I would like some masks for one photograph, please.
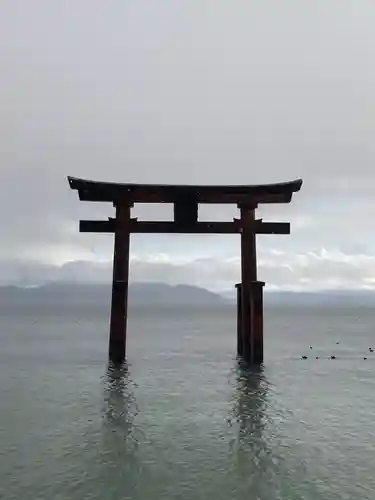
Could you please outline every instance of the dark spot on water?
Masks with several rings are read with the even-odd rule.
[[[339,341],[337,341],[336,344],[339,344]]]
[[[336,356],[333,355],[329,358],[332,359],[336,359]]]
[[[367,360],[367,357],[362,358],[365,360]]]
[[[307,359],[309,357],[305,356],[302,356],[302,359]]]
[[[310,349],[312,349],[312,346],[310,344]]]
[[[316,359],[319,359],[319,356],[316,356]]]

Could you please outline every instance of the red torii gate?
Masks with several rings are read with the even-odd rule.
[[[290,203],[294,192],[301,190],[302,179],[282,183],[242,186],[127,184],[94,181],[68,177],[70,188],[78,191],[79,199],[83,201],[100,202],[112,202],[116,209],[116,217],[104,221],[80,220],[80,232],[105,233],[114,233],[113,277],[109,348],[109,356],[112,361],[120,363],[126,359],[127,306],[129,271],[130,233],[156,233],[241,234],[241,283],[237,284],[237,353],[250,363],[258,364],[263,362],[263,287],[265,283],[257,280],[256,243],[256,234],[290,234],[290,223],[266,222],[255,218],[255,209],[262,203]],[[174,205],[174,221],[139,221],[131,216],[131,209],[135,203],[170,203]],[[208,222],[198,221],[198,204],[236,204],[240,211],[240,218],[227,222]]]

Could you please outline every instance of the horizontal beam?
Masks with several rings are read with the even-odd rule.
[[[106,221],[98,220],[79,220],[79,232],[84,233],[115,233],[115,222],[114,218]]]
[[[257,224],[256,231],[257,234],[273,234],[286,235],[290,235],[291,230],[290,225],[290,223],[286,222],[262,222],[259,224]]]
[[[241,232],[239,221],[235,219],[233,222],[210,222],[202,221],[188,227],[183,227],[178,225],[172,221],[140,221],[132,218],[130,226],[131,233],[136,233],[153,234],[157,233],[162,234],[175,234],[179,233],[184,234],[237,234]],[[89,233],[114,233],[116,220],[112,218],[107,221],[81,220],[79,228],[80,232]],[[256,234],[290,234],[290,223],[282,222],[263,222],[261,219],[256,221],[255,230]]]
[[[257,206],[259,204],[279,204],[290,203],[292,199],[292,193],[262,193],[254,195],[230,193],[214,194],[202,192],[197,197],[197,203],[202,204],[232,204],[236,205],[241,204]],[[176,196],[172,193],[167,192],[162,194],[155,192],[147,192],[137,191],[130,193],[118,193],[117,195],[98,193],[93,193],[82,190],[78,192],[80,201],[101,202],[110,202],[114,204],[124,202],[131,204],[138,203],[144,204],[151,203],[155,204],[163,203],[172,204],[176,202]]]
[[[86,201],[111,202],[119,203],[124,201],[130,203],[174,203],[186,196],[198,203],[213,203],[217,204],[224,203],[243,203],[253,205],[261,203],[289,203],[294,193],[300,190],[302,185],[302,179],[287,182],[256,185],[188,185],[138,184],[102,182],[76,178],[68,176],[68,181],[71,189],[78,191],[79,199]]]
[[[132,232],[137,233],[144,233],[148,234],[159,233],[171,234],[175,233],[190,234],[235,234],[240,232],[239,226],[233,222],[197,222],[194,224],[187,226],[183,226],[179,225],[174,222],[156,221],[134,221],[132,225]]]

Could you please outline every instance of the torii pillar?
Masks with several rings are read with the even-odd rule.
[[[241,240],[241,283],[236,285],[237,291],[237,354],[242,357],[248,362],[252,364],[259,364],[263,363],[263,287],[265,283],[257,280],[256,230],[255,210],[258,204],[239,204],[240,214]]]
[[[130,224],[131,219],[130,214],[132,204],[127,202],[115,204],[116,212],[114,239],[113,271],[112,294],[110,322],[109,347],[109,358],[116,363],[120,363],[126,358],[127,314],[129,270],[130,235],[131,231]]]

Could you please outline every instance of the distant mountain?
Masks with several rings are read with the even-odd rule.
[[[201,305],[205,306],[210,305],[220,305],[226,302],[225,298],[220,295],[199,287],[187,285],[179,285],[173,286],[161,283],[134,283],[129,285],[129,304],[148,304],[191,305]]]
[[[43,303],[46,307],[60,303],[66,305],[109,307],[111,300],[111,286],[107,284],[85,284],[66,282],[55,282],[36,287],[23,288],[15,286],[8,286],[0,287],[0,303],[3,307],[7,305],[26,304],[30,305]],[[164,307],[218,307],[228,304],[234,305],[236,301],[236,293],[221,295],[196,286],[184,285],[173,286],[163,283],[131,283],[129,287],[129,307],[151,306]],[[356,306],[375,307],[375,292],[367,291],[342,291],[336,290],[320,292],[305,292],[269,291],[265,288],[264,299],[265,307],[351,307]]]
[[[344,307],[375,306],[375,292],[367,290],[327,290],[329,291],[307,292],[303,292],[275,291],[265,292],[264,301],[266,305],[288,307]]]
[[[301,292],[283,291],[269,291],[266,286],[264,290],[264,306],[279,307],[358,307],[362,306],[369,307],[375,307],[375,291],[367,290],[332,290],[308,292],[308,291]],[[236,301],[236,293],[231,291],[224,294],[226,299],[232,303]]]
[[[106,284],[94,284],[51,283],[36,287],[23,288],[12,286],[0,287],[0,299],[2,303],[9,301],[15,301],[31,303],[36,302],[43,302],[46,306],[60,302],[76,304],[109,304],[111,299],[111,286]],[[196,307],[219,306],[228,302],[224,297],[199,287],[184,285],[173,286],[162,283],[131,283],[129,287],[129,306],[153,305],[158,306],[192,306]]]

